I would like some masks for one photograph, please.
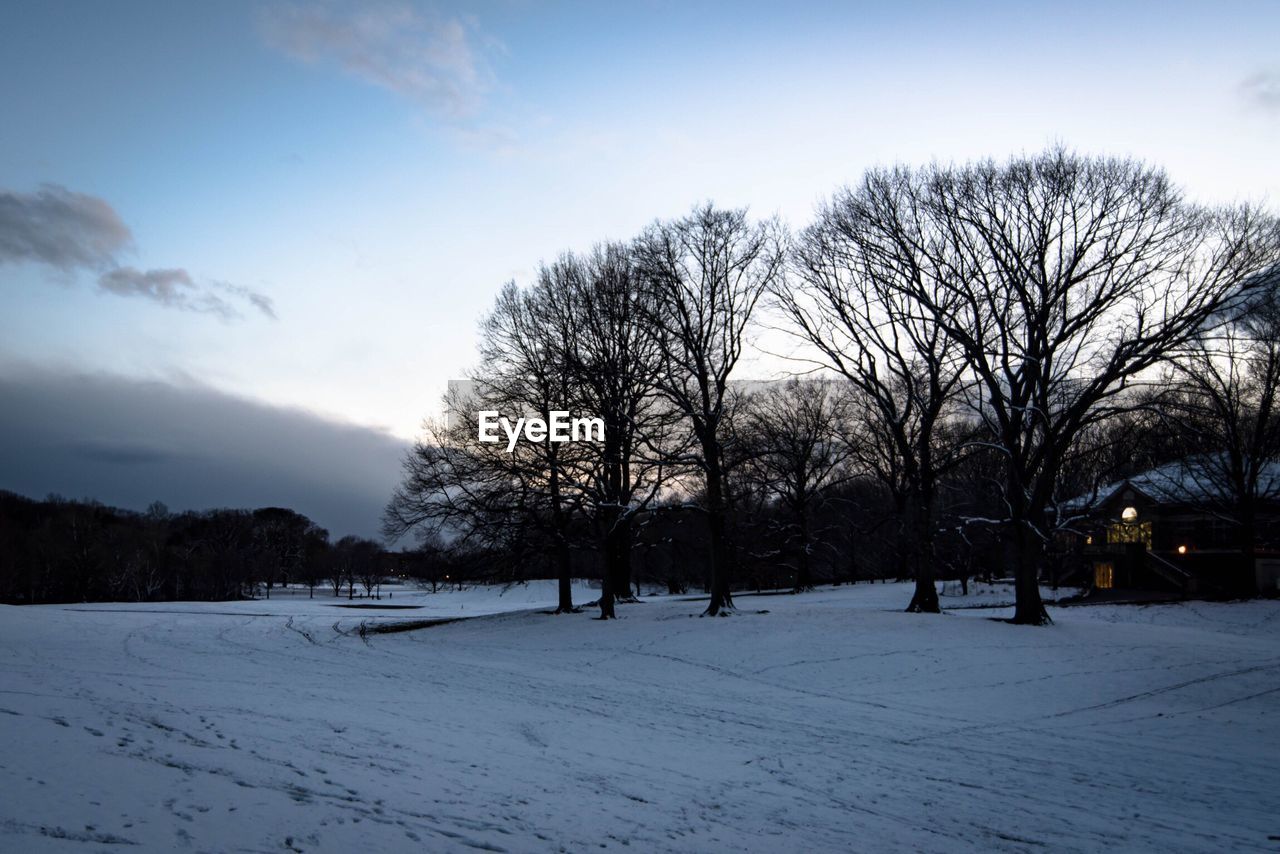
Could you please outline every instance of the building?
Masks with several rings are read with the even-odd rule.
[[[1074,520],[1060,544],[1067,552],[1068,578],[1093,589],[1152,590],[1188,595],[1227,596],[1280,593],[1280,462],[1264,467],[1258,490],[1255,547],[1252,561],[1242,551],[1238,514],[1232,502],[1212,485],[1213,478],[1197,470],[1195,461],[1180,461],[1148,471],[1065,503],[1061,509]]]

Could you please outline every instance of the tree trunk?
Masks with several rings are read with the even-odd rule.
[[[707,509],[709,532],[711,582],[710,602],[703,615],[714,616],[732,612],[734,608],[729,586],[729,557],[727,548],[723,486],[723,476],[719,462],[718,449],[710,448],[706,451],[707,473]]]
[[[570,613],[574,611],[571,586],[572,561],[569,547],[565,537],[558,536],[555,550],[556,555],[558,586],[558,605],[556,613]]]
[[[564,509],[561,494],[559,458],[553,454],[549,457],[549,499],[553,530],[553,556],[556,566],[558,585],[558,606],[555,613],[573,613],[571,589],[572,559],[568,533],[568,519]]]
[[[1240,592],[1250,597],[1261,592],[1258,587],[1256,565],[1257,524],[1253,502],[1246,499],[1243,503],[1238,514],[1239,522],[1239,537],[1241,569]]]
[[[800,531],[800,547],[797,562],[797,572],[794,592],[798,593],[814,589],[810,559],[811,532],[808,509],[806,504],[800,503],[796,509]]]
[[[622,446],[623,426],[622,419],[618,419],[612,426],[607,426],[605,436],[603,490],[597,509],[597,520],[603,561],[601,577],[600,620],[616,619],[615,604],[618,598],[630,598],[630,525],[624,520],[620,504],[622,500],[624,469]],[[621,544],[625,539],[627,548],[624,552]]]
[[[607,620],[616,618],[615,603],[615,597],[612,580],[610,576],[609,560],[607,555],[608,547],[606,547],[606,558],[602,573],[601,595],[599,599],[600,614],[599,619]]]
[[[1016,598],[1015,613],[1011,623],[1023,625],[1046,625],[1052,622],[1045,609],[1039,593],[1039,573],[1043,551],[1042,543],[1027,522],[1015,519],[1010,522],[1015,561],[1015,592]]]
[[[940,605],[937,593],[934,566],[932,520],[928,501],[920,497],[907,500],[905,508],[906,516],[904,527],[908,560],[908,566],[915,578],[915,590],[906,611],[914,613],[940,613]]]
[[[637,601],[632,592],[631,558],[632,544],[632,529],[630,520],[619,516],[613,524],[612,547],[609,552],[610,563],[607,570],[610,574],[615,599],[626,601]]]
[[[600,515],[600,538],[602,559],[600,609],[600,620],[616,619],[615,602],[617,595],[615,586],[618,576],[617,564],[618,558],[617,541],[618,513],[617,508],[605,508]]]
[[[931,558],[919,553],[915,558],[916,574],[915,590],[906,611],[913,613],[928,613],[937,614],[941,612]]]

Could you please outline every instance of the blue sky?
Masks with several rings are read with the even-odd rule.
[[[93,266],[0,254],[0,364],[191,384],[411,437],[422,416],[437,413],[445,382],[475,364],[475,324],[507,279],[526,280],[541,259],[606,238],[628,238],[653,218],[677,215],[704,198],[803,225],[816,202],[872,165],[1006,155],[1060,142],[1084,151],[1135,155],[1163,165],[1191,194],[1212,201],[1280,198],[1280,3],[607,3],[545,4],[512,1],[473,4],[378,4],[9,2],[0,7],[0,191],[20,210],[33,210],[42,184],[105,203],[131,235]],[[103,288],[104,267],[127,268],[117,293]],[[274,318],[250,301],[251,294],[269,301]]]

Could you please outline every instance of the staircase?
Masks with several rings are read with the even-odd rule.
[[[1185,594],[1194,594],[1196,586],[1196,577],[1186,570],[1151,552],[1145,552],[1146,566],[1157,575],[1174,586]]]

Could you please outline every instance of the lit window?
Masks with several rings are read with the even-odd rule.
[[[1107,541],[1112,544],[1133,543],[1141,543],[1148,549],[1152,549],[1152,522],[1139,522],[1125,523],[1110,524],[1107,531]]]
[[[1136,508],[1137,507],[1130,506],[1123,508],[1121,515],[1122,522],[1132,522],[1136,520],[1138,516],[1138,512]]]
[[[1100,563],[1095,565],[1095,572],[1094,587],[1100,589],[1109,589],[1113,588],[1114,582],[1114,569],[1112,563]]]

